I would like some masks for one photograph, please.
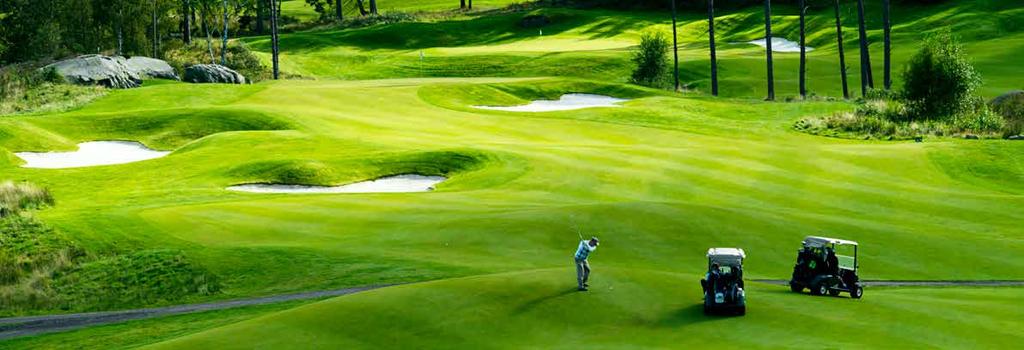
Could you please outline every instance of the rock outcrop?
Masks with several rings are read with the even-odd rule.
[[[238,72],[224,66],[215,64],[196,64],[185,69],[184,81],[194,83],[217,83],[242,84],[246,84],[246,78]]]
[[[140,76],[147,76],[153,78],[176,80],[180,80],[180,79],[174,69],[165,61],[148,57],[136,56],[127,59],[126,63],[130,69]]]
[[[101,85],[112,88],[132,88],[141,86],[142,80],[140,76],[129,67],[125,58],[117,56],[89,55],[85,55],[53,63],[41,69],[53,69],[69,83],[84,85]]]

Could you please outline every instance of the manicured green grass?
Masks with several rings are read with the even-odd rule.
[[[991,348],[1012,347],[1024,340],[1018,330],[1022,325],[1023,309],[1010,307],[1022,295],[1022,289],[870,289],[862,300],[793,294],[785,287],[749,284],[749,305],[746,317],[709,317],[702,314],[699,285],[692,276],[668,272],[655,272],[636,269],[599,269],[590,292],[578,293],[564,282],[573,272],[564,268],[465,278],[377,290],[300,307],[148,347],[154,349],[216,348],[220,349],[291,348],[300,338],[306,348],[401,348],[413,345],[423,348],[691,348],[868,348],[887,347]]]
[[[839,140],[798,133],[791,128],[799,118],[853,109],[846,102],[764,102],[752,97],[763,93],[760,50],[735,43],[757,38],[758,9],[722,15],[723,99],[696,93],[676,94],[621,84],[628,71],[628,50],[642,29],[664,28],[664,15],[544,8],[556,21],[543,35],[515,26],[522,14],[486,16],[435,23],[406,23],[353,30],[292,33],[282,38],[284,70],[318,79],[237,86],[163,84],[112,93],[82,108],[61,113],[0,118],[0,180],[30,180],[51,190],[57,205],[32,214],[94,254],[117,259],[154,250],[180,253],[195,268],[217,276],[218,292],[157,301],[112,297],[102,309],[131,308],[353,286],[430,281],[339,298],[166,343],[166,347],[294,347],[300,337],[326,347],[579,347],[586,341],[606,348],[730,345],[757,347],[998,347],[1020,343],[1020,310],[1012,307],[1021,289],[871,289],[864,300],[814,298],[751,282],[750,316],[724,319],[700,317],[697,281],[705,269],[704,251],[711,246],[739,246],[749,253],[747,278],[787,278],[800,240],[810,234],[860,240],[862,277],[872,279],[1024,279],[1020,222],[1024,221],[1024,142],[943,140],[920,143]],[[900,11],[896,62],[907,57],[918,33],[945,23],[976,23],[958,27],[987,81],[986,95],[1017,84],[1011,57],[1024,48],[1016,21],[1023,11],[1005,1],[981,1]],[[72,150],[79,141],[131,139],[174,154],[150,161],[103,167],[55,170],[21,168],[14,151]],[[240,183],[275,182],[334,185],[406,172],[449,177],[431,193],[390,194],[275,195],[229,192],[224,187]],[[569,92],[597,93],[632,99],[621,107],[542,113],[487,112],[471,106],[520,104]],[[574,282],[568,261],[577,240],[575,224],[604,242],[592,261],[598,271],[591,294],[568,293]],[[817,75],[818,69],[834,71],[827,19],[815,18],[812,90],[831,94],[837,90],[837,75]],[[705,75],[702,43],[685,44],[684,78]],[[795,55],[779,54],[780,94],[795,94]],[[38,347],[99,333],[86,332],[35,338],[20,346]],[[682,34],[688,43],[701,36],[699,14],[685,14]],[[229,321],[209,314],[184,335]],[[792,39],[794,16],[783,17],[778,32]],[[425,78],[421,77],[497,75],[505,78]],[[68,311],[92,311],[97,305],[68,305]],[[267,48],[263,38],[248,38],[256,50]],[[853,338],[822,331],[849,328]],[[334,79],[417,77],[421,78],[348,81]],[[138,330],[169,327],[155,320]]]

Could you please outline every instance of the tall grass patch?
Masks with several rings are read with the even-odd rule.
[[[48,190],[29,183],[16,183],[9,181],[4,182],[0,182],[0,218],[18,213],[23,210],[30,209],[35,209],[46,206],[53,205],[54,201],[53,197]]]

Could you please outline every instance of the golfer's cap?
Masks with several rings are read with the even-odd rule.
[[[600,241],[599,240],[596,236],[592,237],[591,236],[591,240],[598,244],[599,244]]]

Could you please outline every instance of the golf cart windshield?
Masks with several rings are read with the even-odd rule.
[[[707,251],[708,264],[708,268],[717,263],[723,269],[729,266],[742,266],[742,262],[745,257],[745,253],[742,249],[734,248],[712,248]]]

